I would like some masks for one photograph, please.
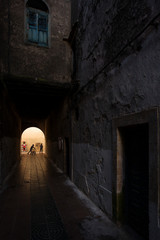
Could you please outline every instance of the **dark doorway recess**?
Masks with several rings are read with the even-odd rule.
[[[149,131],[148,124],[139,124],[131,126],[124,127],[119,129],[122,137],[122,141],[124,152],[124,195],[123,210],[124,208],[124,220],[125,224],[132,228],[134,230],[146,240],[148,240],[149,236],[148,230],[149,218]]]

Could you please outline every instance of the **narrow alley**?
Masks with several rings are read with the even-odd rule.
[[[0,240],[160,240],[160,60],[160,1],[142,0],[143,1],[115,0],[111,1],[101,0],[0,0],[0,133]],[[29,129],[36,130],[29,133]]]
[[[104,239],[109,240],[120,240],[130,239],[121,231],[81,192],[75,186],[59,169],[55,168],[45,156],[41,153],[34,156],[26,154],[22,155],[21,162],[11,179],[10,179],[4,192],[0,196],[0,239],[7,240],[65,240],[69,239],[80,240],[100,240]]]

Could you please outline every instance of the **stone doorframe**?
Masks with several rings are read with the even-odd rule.
[[[123,156],[123,147],[120,134],[119,128],[122,127],[130,126],[134,125],[147,123],[149,127],[149,210],[148,208],[149,214],[149,239],[155,239],[155,231],[160,232],[160,160],[159,156],[160,144],[159,137],[160,139],[160,128],[159,130],[160,122],[159,118],[160,116],[160,110],[157,106],[155,108],[148,110],[136,113],[125,115],[118,118],[113,119],[112,124],[113,156],[113,180],[112,178],[113,184],[113,215],[114,219],[117,223],[122,225],[123,223],[122,200],[123,202],[123,165],[124,161]]]

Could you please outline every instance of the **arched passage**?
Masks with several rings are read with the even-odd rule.
[[[43,146],[43,153],[45,153],[45,136],[43,132],[39,128],[35,127],[30,127],[23,131],[23,132],[21,136],[21,153],[27,153],[29,150],[32,144],[34,144],[35,148],[36,148],[36,152],[40,153],[40,144],[44,145]]]

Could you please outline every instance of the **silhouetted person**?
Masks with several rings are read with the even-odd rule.
[[[43,152],[43,144],[41,142],[40,147],[40,152]]]
[[[33,146],[31,146],[29,151],[28,154],[31,153],[32,153],[33,147],[34,149],[34,144],[31,145]]]
[[[27,151],[26,150],[26,147],[27,145],[25,141],[23,141],[22,148],[23,148],[23,152]]]
[[[31,151],[31,155],[36,155],[36,149],[33,145],[33,147]]]

